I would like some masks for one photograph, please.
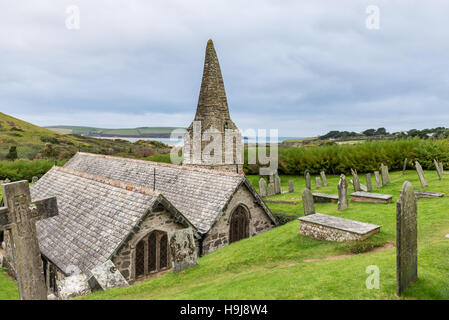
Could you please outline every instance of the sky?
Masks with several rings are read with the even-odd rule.
[[[82,125],[109,128],[152,126],[188,126],[194,117],[200,88],[207,39],[213,39],[222,70],[232,120],[242,129],[279,129],[279,136],[305,137],[323,134],[331,130],[361,131],[370,128],[384,127],[391,132],[415,128],[420,129],[441,126],[449,127],[449,57],[449,1],[395,0],[382,1],[346,0],[313,1],[267,0],[82,0],[20,0],[0,0],[0,111],[41,126],[60,125]]]

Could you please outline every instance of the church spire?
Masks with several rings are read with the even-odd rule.
[[[197,121],[203,121],[203,127],[205,124],[208,128],[214,121],[210,118],[220,118],[224,120],[229,120],[230,118],[223,78],[222,75],[218,59],[214,46],[213,41],[209,40],[207,43],[205,57],[202,81],[198,103],[195,119]]]

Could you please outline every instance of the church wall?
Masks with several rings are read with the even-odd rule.
[[[251,237],[269,230],[274,227],[274,224],[259,204],[254,202],[255,198],[245,185],[241,185],[237,191],[233,196],[225,210],[225,212],[205,237],[203,241],[203,245],[202,249],[204,254],[210,253],[229,244],[230,224],[231,215],[238,206],[242,204],[249,210],[250,217],[249,220],[249,236]]]
[[[140,239],[152,231],[157,230],[168,232],[186,228],[184,226],[174,221],[172,215],[163,208],[159,208],[160,211],[150,213],[141,225],[140,230],[135,234],[129,240],[112,260],[115,265],[129,283],[133,283],[136,279],[135,274],[135,260],[136,246]],[[169,262],[170,268],[163,271],[160,273],[165,273],[173,268],[172,260],[170,257]],[[157,275],[157,273],[153,273],[152,275]]]

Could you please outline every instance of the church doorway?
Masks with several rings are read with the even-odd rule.
[[[136,245],[135,264],[135,271],[136,279],[143,277],[147,275],[169,269],[169,258],[168,237],[166,232],[160,231],[153,231],[140,240]]]
[[[230,229],[230,234],[229,241],[230,243],[238,241],[245,238],[248,238],[249,234],[249,215],[246,208],[240,204],[234,211],[231,216]]]

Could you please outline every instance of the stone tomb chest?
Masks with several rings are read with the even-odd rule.
[[[336,202],[338,202],[338,195],[327,194],[321,193],[312,193],[314,202],[317,203]]]
[[[332,216],[331,216],[318,213],[298,218],[300,222],[300,234],[303,235],[320,240],[335,241],[335,242],[354,241],[362,241],[372,235],[380,232],[380,226]]]
[[[363,192],[359,191],[351,194],[351,201],[354,202],[359,202],[378,203],[388,203],[392,202],[393,195],[375,193]]]

